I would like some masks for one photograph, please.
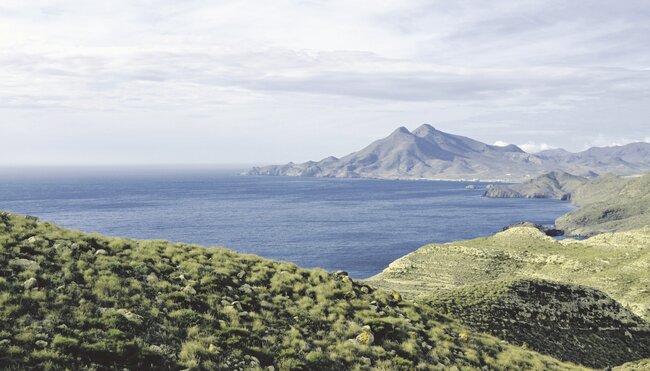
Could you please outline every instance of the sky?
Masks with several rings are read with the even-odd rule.
[[[359,149],[403,125],[411,129],[427,122],[441,130],[494,144],[514,143],[529,151],[561,147],[572,151],[650,140],[650,6],[646,0],[508,1],[330,0],[221,1],[217,0],[115,0],[102,2],[82,0],[0,0],[0,125],[1,165],[218,164],[263,164],[318,160],[330,155],[339,157]]]

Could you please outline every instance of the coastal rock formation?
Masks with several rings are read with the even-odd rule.
[[[589,180],[588,178],[576,176],[560,170],[544,174],[520,184],[506,185],[489,185],[486,189],[484,196],[492,198],[546,198],[562,200],[570,200],[572,193]]]

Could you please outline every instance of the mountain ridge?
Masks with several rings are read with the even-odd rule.
[[[521,182],[551,171],[559,170],[580,176],[590,177],[609,172],[619,175],[631,175],[650,170],[650,143],[641,142],[612,147],[593,147],[584,151],[575,153],[560,149],[547,150],[536,154],[529,153],[512,144],[505,146],[490,145],[468,137],[443,132],[428,124],[423,124],[411,132],[402,125],[386,137],[374,141],[362,149],[339,158],[331,156],[319,161],[254,167],[243,175],[326,177],[398,179],[463,180],[475,180],[501,182]]]

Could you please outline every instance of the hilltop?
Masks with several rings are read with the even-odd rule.
[[[541,279],[586,286],[602,291],[645,320],[650,320],[650,276],[647,271],[650,266],[650,227],[625,232],[605,233],[583,240],[564,239],[558,241],[531,227],[514,227],[493,236],[444,244],[433,244],[427,245],[393,262],[382,272],[366,281],[375,286],[398,290],[409,297],[421,297],[466,286],[502,280],[523,279]]]
[[[167,369],[288,370],[329,369],[442,370],[455,366],[459,368],[506,370],[579,370],[585,368],[502,342],[494,337],[473,331],[425,305],[402,299],[399,293],[374,288],[355,282],[342,272],[332,273],[316,269],[302,269],[292,264],[272,261],[223,249],[160,241],[141,241],[77,232],[25,217],[2,212],[0,219],[0,362],[5,369]]]
[[[401,291],[406,297],[427,305],[458,320],[471,328],[561,359],[592,367],[602,368],[650,357],[650,274],[650,227],[632,231],[602,234],[586,240],[555,240],[534,227],[525,225],[513,226],[493,236],[466,241],[427,245],[393,262],[381,273],[365,281],[372,286]]]
[[[562,150],[550,150],[535,154],[527,153],[515,145],[499,146],[486,144],[470,138],[440,131],[427,123],[410,132],[406,127],[400,127],[388,136],[374,142],[362,149],[340,158],[331,156],[319,161],[309,161],[304,163],[255,167],[244,174],[251,175],[370,178],[397,179],[475,180],[520,182],[551,171],[560,170],[587,177],[609,172],[621,175],[636,174],[650,170],[650,143],[634,143],[623,146],[593,148],[575,154]]]

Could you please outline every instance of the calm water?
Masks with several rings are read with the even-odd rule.
[[[228,247],[237,251],[253,253],[269,258],[294,262],[305,267],[320,267],[330,270],[345,270],[355,277],[368,277],[381,271],[392,261],[430,242],[445,242],[490,234],[511,223],[524,220],[551,225],[555,218],[571,209],[570,204],[553,200],[489,199],[481,197],[483,190],[467,190],[465,182],[405,181],[237,176],[235,171],[157,169],[145,171],[134,169],[127,171],[99,172],[92,174],[85,172],[51,172],[46,174],[36,171],[26,174],[16,171],[0,173],[0,209],[38,216],[43,220],[83,231],[146,239],[162,239]]]

